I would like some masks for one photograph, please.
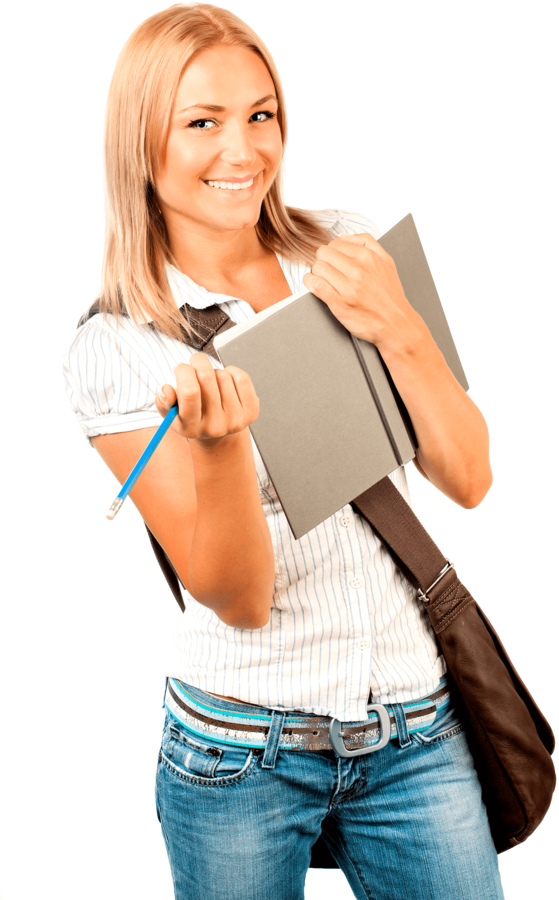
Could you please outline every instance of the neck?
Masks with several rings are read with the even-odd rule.
[[[192,228],[181,223],[180,229],[168,229],[170,237],[171,250],[180,270],[186,274],[197,283],[209,288],[209,283],[234,283],[240,278],[241,274],[270,253],[260,242],[254,226],[234,231],[214,231]]]

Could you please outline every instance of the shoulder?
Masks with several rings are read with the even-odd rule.
[[[123,316],[105,315],[97,313],[88,318],[82,317],[64,358],[65,366],[77,365],[81,367],[87,366],[89,362],[107,354],[119,354],[126,353],[126,348],[132,343],[137,342],[139,335],[134,335],[134,331],[138,331],[137,327],[130,328],[130,324]]]
[[[333,236],[344,234],[357,234],[365,232],[371,234],[376,240],[381,236],[381,232],[373,221],[360,213],[348,210],[330,209],[308,211],[318,223],[331,232]]]
[[[63,372],[66,382],[71,385],[77,397],[84,395],[90,400],[95,399],[95,406],[102,406],[99,397],[105,396],[108,385],[121,375],[123,360],[132,365],[134,339],[123,317],[119,317],[97,313],[86,320],[81,319],[78,327],[63,358]]]
[[[162,383],[169,382],[175,358],[171,348],[166,346],[164,337],[147,326],[135,325],[128,317],[96,314],[79,326],[63,359],[63,375],[67,397],[83,431],[88,438],[101,433],[132,430],[157,423],[160,418],[154,405],[155,395]]]

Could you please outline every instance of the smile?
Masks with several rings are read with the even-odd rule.
[[[252,180],[242,183],[221,182],[213,181],[207,181],[204,183],[213,188],[224,190],[243,190],[251,187],[254,182],[254,178],[250,179]]]

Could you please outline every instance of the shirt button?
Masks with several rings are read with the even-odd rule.
[[[358,645],[359,649],[364,650],[368,649],[370,646],[370,640],[368,639],[362,639],[358,641]]]
[[[339,522],[342,526],[347,528],[351,525],[351,519],[348,515],[344,515],[339,518]]]
[[[355,576],[353,577],[352,577],[349,583],[352,588],[358,588],[362,587],[363,583],[362,579],[356,576]]]

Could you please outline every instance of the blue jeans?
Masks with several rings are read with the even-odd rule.
[[[392,704],[399,735],[379,751],[352,759],[336,757],[333,751],[278,751],[273,768],[262,768],[263,752],[198,739],[167,711],[156,776],[156,804],[172,872],[176,900],[302,900],[312,847],[321,832],[358,900],[504,900],[497,861],[479,785],[463,727],[452,703],[438,712],[432,725],[426,730],[409,736],[400,704]],[[263,710],[211,697],[212,707],[257,714]],[[209,698],[204,692],[190,686],[188,692],[203,702]]]

